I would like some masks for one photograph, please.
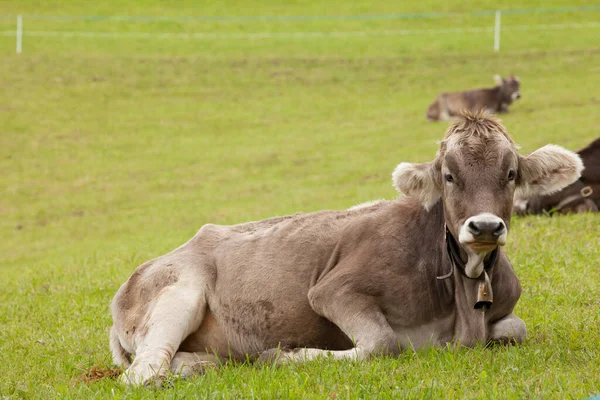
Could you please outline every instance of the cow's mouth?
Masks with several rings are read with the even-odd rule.
[[[468,277],[472,279],[476,279],[481,277],[484,270],[489,270],[495,262],[497,253],[497,248],[506,242],[499,240],[490,241],[482,240],[472,240],[465,243],[459,243],[446,226],[446,236],[445,240],[449,257],[453,264],[458,266],[464,273]],[[448,276],[437,277],[438,279],[448,277]]]
[[[476,242],[466,243],[464,244],[470,248],[470,249],[479,253],[487,253],[492,251],[498,247],[499,246],[503,245],[505,243],[498,243],[497,241],[493,242],[482,242],[478,241]]]

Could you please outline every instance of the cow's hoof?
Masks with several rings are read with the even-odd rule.
[[[277,348],[272,348],[261,353],[257,360],[258,363],[271,364],[277,366],[281,366],[290,363],[290,358],[286,355],[287,351]]]
[[[523,340],[520,341],[514,338],[510,337],[501,337],[499,338],[495,338],[491,340],[490,340],[486,343],[486,347],[505,346],[511,346],[520,344]]]
[[[214,361],[208,360],[204,360],[200,357],[198,357],[191,353],[178,353],[171,362],[170,368],[172,373],[176,376],[186,378],[191,376],[204,374],[209,369],[218,369],[219,365]]]
[[[149,364],[142,365],[134,362],[119,378],[120,383],[130,386],[149,386],[160,387],[165,374],[163,370],[159,367],[155,367]]]

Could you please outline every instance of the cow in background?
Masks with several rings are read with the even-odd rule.
[[[584,164],[584,169],[580,178],[576,181],[562,190],[553,194],[516,198],[514,205],[514,212],[520,215],[529,214],[545,214],[558,213],[562,214],[584,212],[598,212],[600,208],[600,138],[598,138],[587,146],[577,152],[581,158]]]
[[[515,100],[521,98],[520,89],[520,82],[517,76],[511,76],[505,79],[497,75],[494,78],[498,86],[491,88],[482,88],[459,92],[443,93],[439,95],[429,107],[427,111],[427,119],[430,121],[447,120],[460,115],[463,110],[473,111],[472,112],[481,110],[493,113],[505,113],[509,111],[509,106]]]

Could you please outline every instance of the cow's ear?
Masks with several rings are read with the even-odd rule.
[[[499,75],[495,74],[493,78],[494,78],[495,83],[500,86],[502,86],[504,82],[503,78]]]
[[[430,209],[441,197],[440,182],[440,171],[435,162],[421,163],[423,164],[402,163],[397,166],[392,175],[393,185],[399,193],[418,199],[426,209]]]
[[[556,145],[547,145],[526,156],[519,156],[519,161],[516,197],[527,198],[538,195],[550,194],[558,191],[569,185],[579,178],[584,167],[581,159],[578,154],[565,149]]]

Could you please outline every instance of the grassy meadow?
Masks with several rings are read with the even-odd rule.
[[[138,265],[184,243],[206,222],[230,224],[298,212],[346,208],[367,200],[395,197],[390,174],[399,161],[430,161],[447,124],[426,122],[425,109],[439,92],[493,85],[493,74],[520,76],[522,97],[502,120],[525,154],[549,142],[577,150],[599,136],[600,41],[600,10],[504,14],[501,52],[493,53],[493,15],[460,14],[499,7],[492,1],[403,2],[331,1],[278,2],[269,0],[192,2],[128,1],[82,2],[59,0],[42,1],[0,1],[0,362],[0,398],[420,398],[534,398],[581,399],[600,392],[600,215],[514,218],[506,250],[525,289],[515,312],[528,324],[528,338],[523,345],[508,348],[434,349],[360,363],[325,360],[284,368],[229,363],[196,379],[168,381],[163,389],[125,388],[109,377],[93,380],[95,373],[112,367],[108,341],[111,297]],[[240,19],[219,21],[217,17],[378,15],[431,12],[454,12],[451,16],[402,18]],[[207,16],[207,21],[139,21],[40,19],[31,16]],[[23,54],[15,55],[15,14],[24,14]],[[502,8],[536,8],[538,1],[503,2]],[[585,6],[587,2],[556,0],[551,7]],[[171,37],[141,37],[143,33],[172,33]],[[91,32],[97,35],[64,37],[65,33]],[[204,32],[204,37],[176,36]],[[53,36],[42,35],[43,31],[62,32]],[[480,31],[450,31],[472,27]]]

